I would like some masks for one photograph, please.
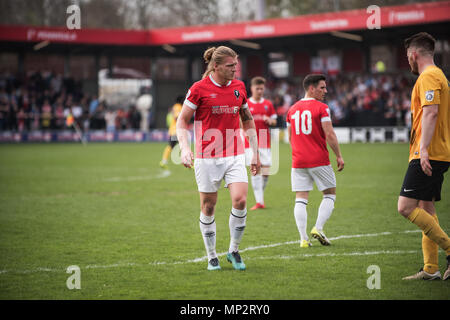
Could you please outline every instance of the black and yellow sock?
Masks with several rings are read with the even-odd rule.
[[[162,160],[163,163],[167,163],[168,160],[170,156],[170,154],[172,150],[172,149],[168,144],[164,150]]]
[[[423,209],[417,207],[413,211],[408,217],[411,222],[415,224],[423,231],[426,236],[436,243],[445,251],[447,255],[450,255],[450,239],[447,234],[443,231],[439,225],[433,217]]]
[[[435,273],[439,270],[438,259],[438,252],[439,248],[438,244],[433,241],[427,236],[422,231],[422,247],[424,263],[424,271],[431,274]],[[436,221],[437,224],[439,224],[438,218],[436,214],[435,215],[431,215]]]

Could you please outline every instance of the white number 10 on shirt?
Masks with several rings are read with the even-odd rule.
[[[297,110],[292,117],[295,121],[294,125],[295,127],[295,131],[296,135],[300,135],[300,129],[303,134],[307,135],[311,134],[312,130],[312,116],[311,111],[307,110],[304,110],[300,115],[300,110]]]

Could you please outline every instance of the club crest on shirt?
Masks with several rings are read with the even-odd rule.
[[[426,101],[430,102],[433,101],[434,97],[434,90],[430,90],[425,92],[425,97]]]
[[[236,97],[236,99],[239,99],[240,94],[238,90],[234,90],[234,94]]]

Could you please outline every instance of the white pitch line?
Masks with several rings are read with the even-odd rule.
[[[349,235],[345,235],[334,237],[330,237],[329,240],[332,241],[343,239],[357,238],[364,237],[375,237],[395,234],[392,232],[380,232],[382,233],[363,234]],[[295,241],[291,241],[279,243],[249,247],[239,250],[241,254],[243,252],[256,250],[260,249],[271,248],[286,245],[296,244],[300,243],[300,239]],[[183,262],[175,262],[171,264],[187,263],[205,261],[207,260],[207,256],[197,258]],[[399,234],[404,233],[410,233],[421,232],[421,230],[408,230],[406,231],[398,232]],[[227,252],[217,254],[218,257],[223,256],[227,254]]]
[[[171,175],[171,171],[167,170],[163,170],[162,172],[155,175],[139,176],[119,177],[106,178],[104,181],[109,182],[115,182],[132,181],[136,181],[149,180],[165,178],[169,177]]]
[[[392,254],[415,254],[421,252],[417,250],[396,250],[392,251],[388,250],[384,250],[380,251],[366,251],[362,252],[338,253],[329,253],[307,254],[303,254],[283,256],[281,255],[275,256],[271,256],[255,257],[245,259],[247,260],[260,260],[281,259],[285,259],[287,260],[302,257],[327,257],[332,256],[330,257],[341,256],[365,256],[369,255]]]
[[[301,257],[312,257],[335,256],[357,256],[368,255],[391,254],[406,254],[417,253],[420,251],[403,251],[399,250],[395,251],[383,251],[373,251],[342,253],[328,253],[306,254],[301,254],[293,256],[281,256],[283,255],[259,257],[253,258],[247,256],[246,260],[278,259],[289,259]],[[105,269],[123,267],[142,267],[150,265],[175,265],[201,262],[207,260],[207,256],[206,256],[196,258],[182,261],[169,262],[159,261],[150,262],[146,264],[141,264],[129,262],[123,263],[117,263],[105,265],[87,265],[80,269]],[[40,272],[65,272],[65,269],[58,269],[42,267],[28,270],[0,270],[0,274],[13,273],[26,274]],[[335,240],[368,237],[374,237],[397,234],[396,233],[391,232],[384,232],[380,233],[350,235],[345,235],[329,238],[329,240]],[[295,241],[291,241],[248,247],[239,251],[243,252],[275,247],[301,243],[297,240]],[[421,232],[421,230],[408,230],[406,231],[398,232],[398,234]],[[219,257],[227,254],[227,252],[224,252],[217,254]]]

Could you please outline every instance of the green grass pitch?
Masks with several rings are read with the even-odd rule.
[[[416,227],[397,213],[397,198],[407,166],[408,144],[354,144],[341,146],[346,164],[344,171],[336,174],[338,187],[335,209],[325,228],[326,235],[332,239],[332,245],[324,248],[315,239],[311,248],[301,249],[293,214],[294,196],[290,189],[290,147],[284,144],[280,145],[280,164],[278,173],[270,177],[265,196],[267,209],[248,213],[247,226],[240,249],[248,270],[235,272],[224,256],[229,244],[228,218],[231,206],[227,189],[220,189],[216,211],[217,233],[217,249],[222,268],[220,272],[207,272],[204,247],[199,228],[199,200],[193,171],[170,163],[170,175],[164,173],[158,165],[165,144],[92,144],[84,146],[76,144],[0,145],[0,299],[295,299],[450,299],[450,282],[401,281],[402,277],[415,273],[422,266],[421,235]],[[442,192],[443,200],[436,204],[441,227],[450,232],[450,176],[447,172]],[[308,231],[314,224],[322,194],[315,190],[311,193],[308,208]],[[65,271],[71,265],[79,266],[81,289],[68,290],[66,282],[71,275]],[[366,271],[373,264],[380,269],[380,289],[369,289],[366,284],[371,274]],[[439,257],[441,273],[446,269],[445,253],[440,249]],[[249,189],[248,208],[254,204],[253,192]],[[335,168],[334,155],[330,155]]]

